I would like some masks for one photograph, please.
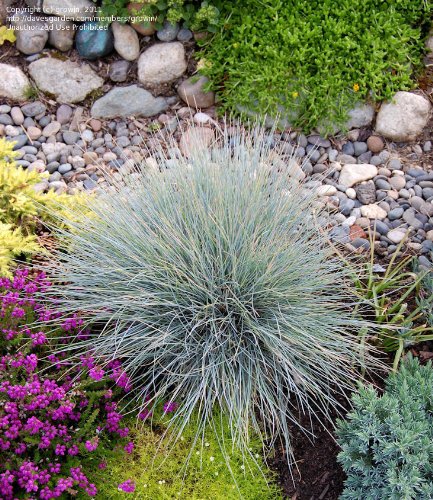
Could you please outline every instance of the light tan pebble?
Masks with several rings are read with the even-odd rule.
[[[99,120],[95,119],[91,119],[89,123],[91,127],[94,132],[99,132],[102,128],[102,122]]]
[[[386,218],[387,214],[387,213],[384,209],[379,206],[375,204],[368,204],[370,205],[365,205],[360,207],[362,216],[371,219],[375,219],[382,220]]]
[[[337,193],[337,189],[335,186],[329,185],[321,185],[323,186],[319,186],[316,191],[318,196],[331,196]]]
[[[181,151],[184,156],[189,157],[196,152],[207,148],[210,146],[215,137],[214,131],[209,128],[199,127],[195,128],[195,127],[186,130],[182,135],[179,143],[179,147]]]
[[[5,134],[5,125],[1,124],[0,125],[0,137],[4,136]]]
[[[152,157],[149,157],[144,160],[144,163],[146,167],[152,170],[159,171],[159,168],[158,163],[156,159]]]
[[[42,133],[45,137],[49,138],[55,136],[59,131],[61,127],[61,126],[60,122],[54,121],[50,123],[43,129]]]
[[[17,125],[22,125],[24,122],[24,116],[20,108],[16,106],[14,108],[13,106],[10,112],[12,119],[16,126]]]
[[[396,244],[400,243],[404,238],[406,234],[405,230],[399,229],[391,229],[387,234],[387,238],[391,241]]]
[[[85,166],[85,162],[83,158],[81,156],[77,155],[76,156],[72,156],[68,158],[68,161],[73,167],[75,169],[81,168]]]
[[[10,137],[15,137],[19,135],[20,135],[20,129],[17,127],[10,125],[6,125],[5,130],[6,135]]]
[[[391,177],[388,181],[393,188],[394,189],[398,191],[404,188],[406,184],[404,177],[396,175],[396,176]]]
[[[341,171],[342,167],[341,163],[339,162],[331,162],[331,164],[330,166],[332,171]]]
[[[417,251],[421,250],[423,244],[414,242],[409,242],[407,246],[415,251]]]
[[[390,177],[392,173],[391,170],[388,169],[384,167],[382,167],[378,169],[378,173],[379,175],[383,175],[387,177]]]
[[[433,230],[429,230],[426,234],[426,239],[430,241],[433,241]]]
[[[396,176],[403,176],[406,174],[401,170],[393,170],[393,175]]]
[[[36,160],[29,165],[28,168],[29,171],[37,171],[35,172],[41,173],[45,171],[46,170],[46,166],[44,162],[41,160]]]
[[[29,137],[32,141],[39,139],[42,134],[42,132],[40,128],[34,126],[30,126],[27,130],[27,133]]]
[[[357,218],[355,223],[361,227],[363,228],[367,228],[370,227],[370,221],[368,218],[364,217],[361,217]]]
[[[117,159],[117,155],[115,153],[111,152],[105,152],[103,156],[103,160],[106,162],[113,161]]]
[[[93,152],[86,152],[83,154],[83,158],[85,165],[93,164],[93,163],[97,162],[98,158],[98,157],[97,153]]]
[[[162,124],[166,124],[170,119],[170,117],[166,114],[162,114],[158,116],[158,121]]]
[[[394,190],[391,190],[387,192],[387,196],[393,199],[393,200],[397,200],[399,196],[398,192]]]
[[[356,221],[356,217],[354,216],[349,216],[343,223],[343,225],[352,226],[354,225]]]
[[[193,108],[187,107],[182,107],[177,111],[177,115],[181,118],[191,117],[194,115],[195,111]]]
[[[212,122],[213,121],[211,117],[205,113],[200,112],[195,114],[193,119],[195,123],[200,125]]]
[[[355,189],[351,188],[348,188],[345,192],[346,196],[351,199],[356,199],[356,193]]]

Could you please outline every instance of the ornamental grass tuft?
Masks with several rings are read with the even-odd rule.
[[[315,195],[297,180],[302,172],[293,159],[285,161],[261,128],[250,132],[222,133],[209,150],[196,142],[188,159],[180,158],[176,168],[153,172],[138,164],[134,173],[122,173],[122,181],[114,181],[116,193],[108,192],[90,200],[86,212],[72,214],[69,221],[63,214],[60,228],[53,227],[60,244],[47,270],[54,284],[47,293],[56,298],[59,313],[80,310],[84,321],[101,326],[91,331],[88,338],[65,347],[72,358],[89,352],[102,363],[119,358],[134,387],[140,389],[136,397],[143,407],[162,398],[179,404],[169,424],[180,433],[191,418],[197,419],[197,440],[208,424],[212,426],[220,408],[227,417],[235,445],[247,454],[250,429],[268,443],[281,436],[290,462],[293,458],[290,443],[290,425],[298,425],[299,413],[325,416],[339,406],[335,395],[351,389],[358,378],[358,369],[374,363],[357,340],[357,333],[365,324],[350,314],[355,298],[340,260],[333,255],[318,221],[327,224],[327,217],[317,209]]]

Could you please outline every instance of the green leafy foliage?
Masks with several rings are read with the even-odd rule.
[[[433,498],[433,370],[430,363],[426,366],[420,366],[418,360],[410,357],[402,363],[398,372],[389,376],[385,392],[380,398],[373,388],[362,388],[353,398],[354,409],[348,416],[348,421],[339,421],[337,434],[342,450],[338,458],[347,475],[342,500],[368,500],[387,499],[404,500]]]
[[[229,425],[226,420],[220,423],[218,434],[223,436],[227,453],[223,453],[212,429],[207,429],[203,441],[194,443],[196,429],[194,421],[185,428],[181,438],[173,446],[168,436],[160,439],[167,426],[160,424],[154,431],[147,423],[139,425],[132,420],[129,425],[134,443],[134,452],[120,461],[113,458],[107,461],[107,467],[103,471],[95,470],[91,477],[96,478],[96,485],[102,498],[108,499],[127,498],[128,495],[117,490],[117,484],[133,478],[135,483],[135,497],[144,500],[165,499],[196,500],[210,498],[217,500],[233,500],[237,499],[260,500],[282,499],[281,492],[275,482],[275,476],[265,465],[259,441],[252,439],[250,445],[253,458],[245,457],[236,447],[232,447]],[[231,456],[227,464],[227,455]]]
[[[145,166],[137,166],[138,175],[123,174],[122,182],[113,181],[118,190],[115,195],[107,193],[90,201],[90,211],[75,222],[63,219],[66,230],[54,230],[60,245],[45,267],[55,283],[48,293],[54,295],[60,314],[79,306],[85,318],[103,326],[86,340],[69,347],[78,355],[91,349],[96,357],[123,359],[125,368],[138,392],[138,402],[144,402],[148,393],[159,399],[163,396],[180,404],[170,423],[180,431],[194,414],[198,413],[197,434],[214,421],[214,412],[220,408],[227,417],[234,442],[247,454],[251,427],[264,441],[283,437],[289,460],[291,455],[289,420],[297,424],[296,407],[301,405],[304,412],[326,414],[329,405],[339,407],[334,391],[345,393],[359,376],[355,368],[374,363],[359,344],[356,334],[365,323],[350,316],[356,298],[349,286],[345,269],[326,244],[313,213],[316,194],[305,189],[296,178],[300,168],[293,160],[287,164],[278,156],[278,147],[272,150],[262,129],[244,133],[231,129],[231,137],[225,131],[211,149],[191,139],[193,147],[189,158],[180,158],[176,169],[148,173]]]
[[[395,352],[394,364],[396,370],[404,350],[417,343],[433,339],[433,325],[429,320],[429,316],[433,302],[433,294],[425,293],[421,294],[423,287],[431,283],[431,272],[414,272],[410,270],[413,259],[411,255],[403,257],[397,262],[397,256],[406,240],[406,237],[399,244],[386,268],[375,263],[374,246],[374,241],[370,241],[370,259],[355,262],[343,258],[351,271],[351,276],[360,300],[364,302],[372,313],[370,315],[377,327],[374,332],[366,330],[360,332],[361,339],[370,334],[368,340],[374,342],[388,352]],[[410,301],[415,304],[409,306]]]
[[[325,0],[246,0],[238,3],[224,2],[221,17],[227,20],[219,32],[206,44],[199,56],[207,61],[201,71],[211,79],[213,87],[221,96],[222,111],[228,110],[238,112],[248,110],[262,114],[282,114],[294,126],[298,126],[308,131],[317,126],[329,131],[344,124],[347,110],[362,99],[382,100],[391,97],[396,91],[414,88],[414,82],[411,76],[421,61],[423,29],[429,24],[433,4],[419,0],[365,0],[361,2]]]
[[[30,254],[35,252],[40,248],[34,233],[37,220],[46,220],[49,216],[45,209],[49,209],[50,214],[62,210],[62,207],[69,207],[75,204],[83,203],[83,196],[72,197],[65,194],[59,195],[52,191],[45,193],[35,190],[35,186],[44,178],[38,172],[29,170],[16,166],[13,160],[15,156],[13,143],[0,138],[0,274],[10,276],[9,269],[12,259],[22,254]]]
[[[164,21],[166,20],[172,23],[180,23],[184,26],[196,31],[203,30],[215,32],[218,26],[220,13],[214,2],[209,2],[206,0],[136,0],[137,7],[134,11],[134,15],[155,19],[155,26],[158,28],[162,27]],[[131,0],[102,0],[101,11],[101,16],[113,16],[122,17],[126,19],[131,16],[131,12],[126,9]]]

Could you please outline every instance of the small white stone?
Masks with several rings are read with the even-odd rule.
[[[406,232],[401,229],[391,229],[387,234],[387,238],[393,242],[393,243],[397,244],[401,242],[405,236]]]
[[[61,127],[60,123],[56,121],[54,121],[50,123],[43,129],[42,133],[44,137],[50,137],[56,135],[59,131]]]
[[[433,241],[433,230],[429,230],[426,234],[426,239],[430,241]]]
[[[19,128],[16,127],[11,125],[7,125],[5,128],[5,132],[7,136],[11,137],[15,137],[21,134]]]
[[[338,183],[349,188],[358,183],[364,181],[369,180],[373,178],[377,175],[378,171],[376,166],[369,164],[347,164],[342,167]]]
[[[356,220],[356,216],[349,216],[343,223],[343,225],[351,226],[355,224]]]
[[[204,124],[208,123],[212,121],[212,118],[208,115],[205,113],[199,112],[194,115],[194,122],[198,124]]]
[[[379,206],[375,204],[368,204],[370,205],[365,205],[361,207],[361,212],[362,216],[371,219],[375,219],[382,220],[386,218],[387,214],[387,212]]]
[[[158,163],[156,159],[152,157],[149,157],[144,160],[145,166],[151,170],[158,171],[159,171],[159,168]]]
[[[356,199],[356,191],[352,188],[348,188],[345,192],[346,196],[351,199]]]
[[[335,194],[336,194],[337,190],[335,186],[329,185],[321,185],[323,186],[319,186],[316,191],[319,197],[320,196],[331,196]]]

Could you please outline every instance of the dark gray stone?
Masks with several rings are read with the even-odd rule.
[[[114,61],[110,66],[109,71],[109,77],[112,81],[117,82],[122,82],[126,80],[131,63],[125,60]]]
[[[364,142],[357,141],[353,143],[354,152],[355,156],[359,156],[362,154],[367,152],[368,148],[366,143]]]
[[[359,185],[355,187],[356,194],[358,199],[361,203],[365,205],[374,203],[376,200],[376,189],[375,185],[373,181],[369,181]]]
[[[25,116],[30,117],[34,117],[43,114],[46,110],[46,106],[42,103],[38,101],[37,101],[22,105],[21,110]]]

